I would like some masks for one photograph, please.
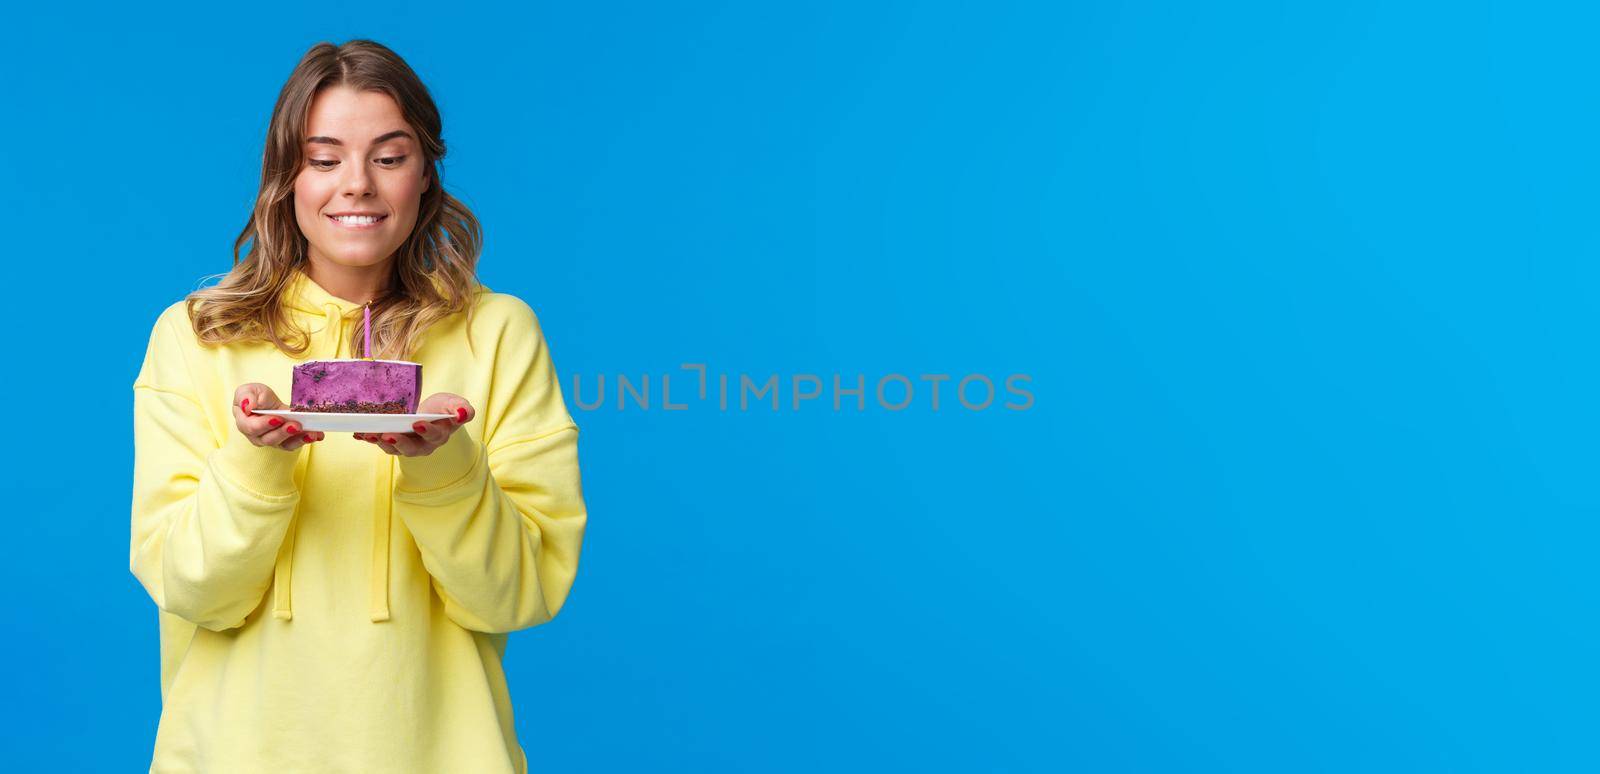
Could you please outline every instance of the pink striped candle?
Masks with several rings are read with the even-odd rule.
[[[371,346],[370,317],[370,301],[364,306],[364,344],[365,358],[371,359],[371,354],[370,350]]]

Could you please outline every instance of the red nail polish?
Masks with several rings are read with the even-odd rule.
[[[384,440],[391,445],[395,443],[395,439],[389,436],[385,436]]]
[[[418,422],[413,425],[415,431],[419,434],[424,434],[426,430],[426,426],[423,422]]]
[[[248,416],[252,415],[249,409],[249,398],[247,397],[242,400],[241,405],[242,411]]]
[[[275,427],[279,426],[283,423],[283,419],[276,417],[272,417],[268,420],[270,426]]]
[[[291,435],[299,433],[300,428],[296,425],[290,424],[285,430]]]
[[[464,423],[467,418],[467,411],[465,407],[458,407],[457,412],[458,419],[458,423]]]
[[[314,440],[312,435],[307,434],[303,436],[303,440],[308,443]]]

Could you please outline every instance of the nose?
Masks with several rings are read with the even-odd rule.
[[[341,193],[348,197],[358,198],[372,194],[372,176],[365,164],[345,164],[346,171],[341,182]]]

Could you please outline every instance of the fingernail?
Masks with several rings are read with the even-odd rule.
[[[291,435],[299,433],[300,428],[296,425],[291,424],[285,429]]]
[[[314,441],[312,434],[307,434],[303,436],[303,440],[308,443]]]
[[[424,434],[426,431],[426,427],[425,423],[421,422],[416,422],[413,426],[415,431],[419,434]]]
[[[385,436],[384,439],[386,443],[393,444],[395,443],[395,439],[390,436]]]
[[[283,423],[282,419],[277,417],[273,417],[268,420],[270,426],[275,427],[279,426]]]
[[[241,405],[242,411],[248,416],[252,415],[249,409],[249,398],[247,397],[242,400]]]
[[[467,416],[467,411],[465,407],[458,407],[457,410],[458,423],[465,423]]]

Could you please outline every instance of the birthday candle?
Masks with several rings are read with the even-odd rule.
[[[371,354],[370,350],[371,346],[370,317],[370,301],[364,306],[364,349],[365,353],[364,357],[371,360]]]

